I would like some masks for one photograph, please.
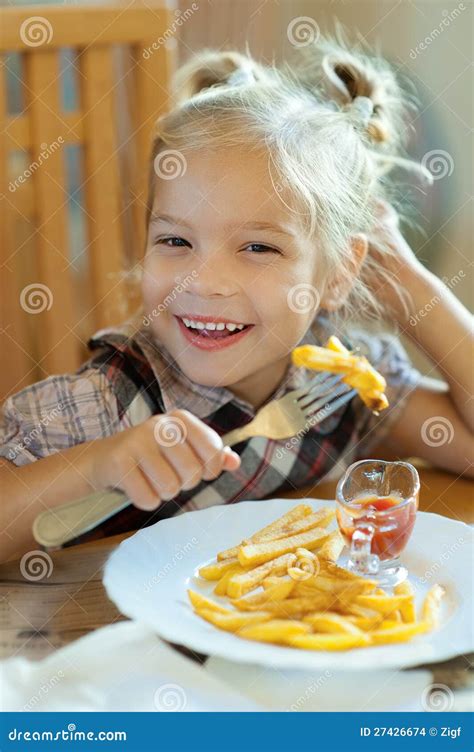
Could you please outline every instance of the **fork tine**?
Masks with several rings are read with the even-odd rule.
[[[310,406],[308,410],[305,413],[307,419],[311,419],[312,426],[320,422],[334,413],[342,406],[348,402],[357,394],[357,390],[353,389],[343,394],[337,399],[331,402],[327,402],[328,407],[326,407],[323,400]]]
[[[312,378],[302,387],[292,392],[295,400],[297,400],[305,396],[314,389],[318,388],[319,384],[324,385],[326,381],[330,379],[333,374],[326,372],[319,372]]]
[[[298,401],[298,405],[303,409],[316,399],[333,392],[334,387],[341,382],[343,375],[332,375],[323,381],[317,382],[316,385],[307,390],[306,394]]]
[[[316,398],[306,402],[306,404],[302,407],[302,411],[306,414],[313,413],[321,407],[329,407],[333,399],[342,394],[345,394],[349,389],[348,384],[341,384],[328,394],[322,396],[316,395]]]

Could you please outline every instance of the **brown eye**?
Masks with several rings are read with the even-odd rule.
[[[156,244],[160,244],[165,245],[169,247],[179,247],[186,246],[190,247],[189,243],[180,237],[176,237],[172,237],[158,238],[153,242]]]
[[[251,250],[251,252],[259,254],[264,253],[279,253],[278,249],[262,244],[257,243],[253,243],[246,246],[245,250]]]

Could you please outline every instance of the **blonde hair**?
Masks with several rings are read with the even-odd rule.
[[[403,134],[407,129],[408,114],[415,104],[404,91],[387,62],[368,53],[360,42],[349,47],[339,26],[336,37],[320,37],[315,43],[295,50],[294,58],[280,67],[261,65],[247,52],[202,50],[178,70],[172,83],[175,107],[157,121],[151,156],[147,223],[151,214],[156,176],[154,170],[155,159],[163,149],[174,149],[182,152],[243,146],[267,151],[272,182],[279,194],[292,196],[295,201],[287,208],[296,213],[303,233],[318,245],[327,275],[350,273],[351,259],[348,238],[358,233],[367,233],[373,227],[377,200],[390,200],[390,185],[387,176],[392,167],[398,165],[430,176],[423,167],[403,157]],[[342,308],[334,315],[339,328],[356,313],[371,318],[379,316],[383,308],[365,281],[367,274],[376,271],[384,276],[382,265],[369,255]],[[393,253],[389,246],[381,252]],[[388,279],[395,287],[397,280]]]

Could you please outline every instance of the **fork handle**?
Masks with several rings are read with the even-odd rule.
[[[57,547],[95,528],[104,521],[125,508],[132,503],[122,491],[114,489],[105,489],[80,498],[56,508],[47,510],[39,514],[34,521],[32,530],[35,540],[40,544],[49,548]],[[247,425],[227,433],[221,437],[225,445],[230,446],[244,440],[247,436],[246,431]]]
[[[113,489],[105,489],[80,498],[56,508],[47,510],[39,514],[34,521],[32,528],[33,536],[38,543],[48,548],[57,547],[80,535],[93,529],[105,520],[130,505],[130,500],[122,491]]]

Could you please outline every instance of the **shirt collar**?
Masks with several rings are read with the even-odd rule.
[[[137,345],[147,360],[159,385],[166,413],[176,409],[186,409],[201,419],[205,419],[227,404],[232,402],[251,417],[255,414],[255,410],[250,403],[237,397],[227,387],[211,387],[194,382],[185,375],[162,343],[154,337],[149,327],[141,326],[138,330],[131,320],[122,325],[100,330],[93,335],[89,342],[91,348],[105,342],[122,351]],[[268,398],[266,402],[279,398],[289,391],[302,387],[308,380],[308,372],[290,363],[281,382],[275,391]],[[323,345],[328,337],[328,322],[325,314],[318,314],[299,344]]]

